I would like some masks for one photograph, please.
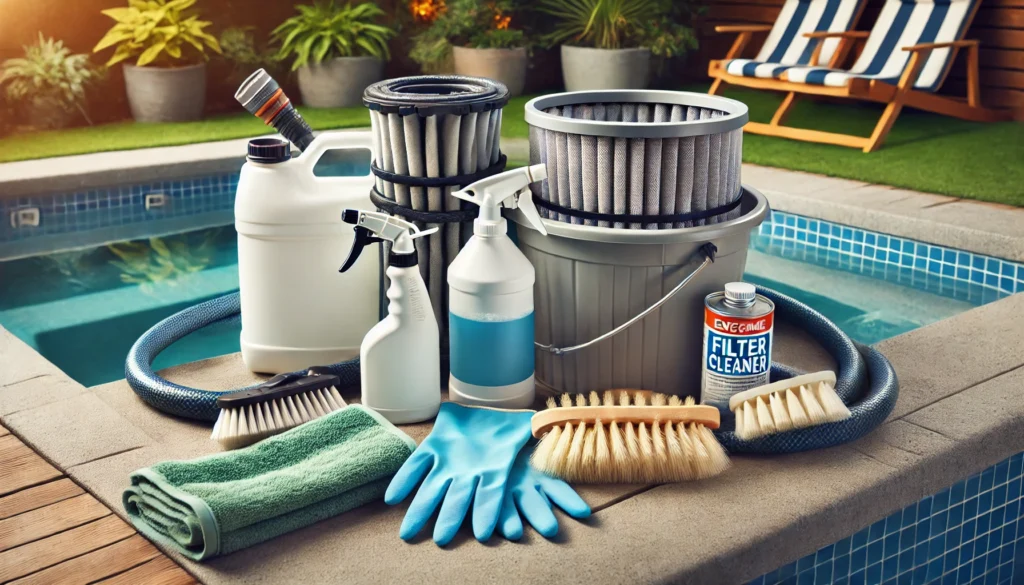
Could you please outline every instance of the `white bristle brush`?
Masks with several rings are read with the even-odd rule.
[[[778,433],[848,419],[852,414],[833,389],[836,381],[834,372],[824,371],[782,380],[738,393],[730,398],[729,406],[736,418],[735,433],[741,440],[750,440]]]
[[[210,437],[230,450],[249,445],[345,407],[346,403],[338,390],[340,379],[333,375],[318,375],[312,374],[304,376],[292,374],[278,375],[257,387],[221,395],[216,402],[221,409]]]
[[[657,483],[702,479],[719,474],[730,466],[728,456],[711,431],[719,426],[720,415],[716,407],[695,405],[692,396],[683,400],[678,397],[638,390],[609,390],[600,395],[595,391],[588,396],[563,394],[559,401],[549,397],[546,408],[532,417],[532,434],[540,440],[530,460],[535,468],[570,482],[585,483]]]

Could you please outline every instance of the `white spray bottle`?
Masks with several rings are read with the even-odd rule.
[[[345,271],[355,264],[363,247],[386,240],[392,243],[386,275],[390,278],[388,315],[365,334],[360,349],[360,361],[362,404],[378,412],[391,422],[397,424],[421,422],[436,417],[440,404],[440,368],[439,329],[431,307],[428,291],[419,270],[414,240],[436,232],[437,228],[421,231],[414,224],[383,213],[351,209],[343,211],[343,221],[355,225],[355,240],[349,256],[341,270]]]
[[[507,235],[507,223],[500,213],[500,206],[519,210],[542,235],[547,233],[532,200],[528,184],[547,178],[545,165],[539,164],[507,171],[478,181],[451,195],[480,206],[479,216],[474,220],[474,234],[448,268],[449,305],[450,369],[449,391],[451,399],[461,403],[503,408],[528,408],[534,403],[534,267]]]

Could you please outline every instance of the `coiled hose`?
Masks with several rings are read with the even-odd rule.
[[[746,441],[738,439],[732,431],[724,430],[716,435],[725,447],[732,453],[785,453],[830,447],[859,438],[881,423],[893,410],[898,394],[898,383],[891,365],[883,355],[869,347],[856,344],[823,315],[794,299],[770,289],[759,287],[757,291],[775,302],[777,318],[808,331],[816,341],[830,353],[838,364],[836,391],[850,408],[852,416],[846,420]],[[239,294],[233,293],[186,309],[159,322],[136,341],[127,356],[125,376],[132,390],[150,406],[167,413],[196,420],[214,421],[219,413],[216,401],[221,392],[190,388],[167,381],[152,370],[152,363],[159,353],[176,341],[205,326],[238,319],[240,314]],[[330,372],[339,376],[343,388],[359,384],[359,360],[354,360],[328,366]],[[772,380],[788,378],[798,374],[791,367],[775,363],[772,367]]]
[[[852,441],[866,434],[884,421],[892,411],[898,398],[898,380],[890,363],[881,353],[871,347],[855,343],[833,323],[817,311],[792,298],[766,287],[758,286],[756,291],[775,302],[777,319],[805,330],[833,357],[837,364],[835,391],[851,411],[851,418],[842,421],[771,435],[748,441],[739,439],[731,430],[716,431],[716,437],[730,453],[790,453],[830,447]],[[789,378],[801,373],[788,366],[773,362],[771,373],[772,381]]]
[[[233,293],[190,307],[160,321],[141,336],[132,346],[126,360],[125,377],[129,385],[138,396],[149,405],[165,413],[196,420],[216,421],[220,410],[216,403],[217,399],[223,392],[195,389],[170,382],[158,375],[152,368],[152,363],[159,354],[174,342],[199,329],[218,323],[229,323],[240,319],[240,293]],[[359,359],[352,360],[327,366],[329,373],[339,376],[343,388],[359,385]]]

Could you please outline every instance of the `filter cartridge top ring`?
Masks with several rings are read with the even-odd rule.
[[[741,128],[748,122],[748,109],[746,105],[738,101],[718,96],[689,92],[658,90],[595,90],[553,94],[532,99],[526,104],[525,121],[531,126],[564,133],[623,138],[674,138],[718,134]],[[599,104],[602,103],[641,103],[692,106],[722,111],[726,115],[712,119],[669,122],[630,122],[586,120],[545,113],[546,109],[570,105]]]
[[[396,113],[402,116],[416,114],[424,117],[447,114],[460,115],[503,108],[508,102],[509,92],[505,84],[486,78],[450,75],[424,75],[385,80],[368,86],[364,91],[363,102],[367,108],[385,113]]]

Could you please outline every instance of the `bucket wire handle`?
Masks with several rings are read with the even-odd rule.
[[[662,298],[646,309],[621,325],[587,342],[573,346],[561,348],[535,342],[535,346],[540,349],[556,355],[562,355],[583,349],[599,343],[616,335],[642,320],[669,300],[681,290],[706,267],[715,261],[715,256],[717,252],[717,248],[714,244],[709,242],[700,247],[699,252],[705,256],[703,262]]]

